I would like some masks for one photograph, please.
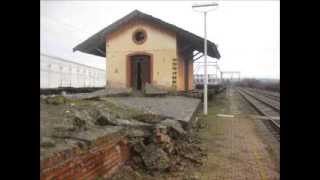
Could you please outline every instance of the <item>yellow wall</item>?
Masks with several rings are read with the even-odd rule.
[[[189,64],[189,90],[195,89],[194,88],[193,82],[194,84],[193,79],[193,64],[192,60]]]
[[[127,24],[119,30],[108,35],[106,43],[107,43],[106,50],[107,58],[107,87],[127,87],[127,55],[137,52],[144,52],[149,53],[153,55],[153,77],[151,77],[153,84],[164,87],[168,89],[172,89],[172,68],[174,59],[177,59],[179,63],[183,58],[178,58],[177,51],[176,35],[172,32],[162,30],[161,27],[143,22],[139,21],[135,21]],[[133,42],[132,37],[133,32],[140,27],[145,30],[147,34],[147,39],[143,44],[139,45]],[[184,90],[184,86],[182,86],[178,83],[184,82],[183,81],[180,76],[180,71],[177,81],[178,90]],[[181,69],[181,62],[180,64],[177,70]]]
[[[179,59],[179,70],[178,86],[177,90],[181,91],[185,90],[185,62],[187,58],[184,56],[180,54],[178,55]],[[193,65],[192,61],[189,61],[188,75],[189,80],[188,85],[188,90],[192,90],[193,88]],[[192,51],[191,51],[186,54],[189,56],[191,55]]]
[[[178,60],[179,64],[178,75],[178,83],[177,90],[180,91],[184,90],[185,88],[184,73],[185,73],[184,70],[185,69],[184,66],[185,68],[184,64],[184,60],[183,56],[179,55],[179,59]]]

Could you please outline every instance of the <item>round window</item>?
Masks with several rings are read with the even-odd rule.
[[[140,29],[136,30],[133,34],[133,40],[136,44],[140,44],[144,43],[147,37],[147,35],[145,31],[146,30]]]

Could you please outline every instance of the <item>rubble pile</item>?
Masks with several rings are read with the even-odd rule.
[[[131,142],[132,150],[130,166],[135,170],[140,171],[144,171],[152,175],[164,172],[173,172],[182,171],[189,166],[201,166],[203,158],[206,156],[202,148],[197,145],[200,141],[196,140],[196,137],[191,136],[180,127],[182,126],[172,126],[158,125],[153,127],[152,132],[146,137],[141,137],[139,141],[135,140]]]
[[[86,100],[89,104],[84,103],[76,104],[71,101],[63,100],[65,108],[62,123],[54,126],[51,137],[78,140],[84,141],[86,139],[80,139],[76,134],[80,132],[94,132],[95,128],[104,127],[119,127],[124,128],[131,148],[130,153],[131,157],[127,165],[135,173],[141,173],[153,176],[162,173],[182,171],[189,167],[198,167],[202,165],[202,161],[206,155],[203,149],[199,147],[200,140],[191,132],[184,129],[179,120],[154,114],[148,114],[120,108],[101,100],[98,101]],[[54,146],[54,139],[43,138],[42,147],[49,147]],[[49,104],[59,104],[61,97],[59,97],[59,103],[53,103],[50,101],[45,101]],[[120,176],[116,173],[115,177]]]
[[[143,128],[127,129],[127,134],[131,148],[131,158],[127,165],[125,173],[134,174],[134,177],[143,175],[155,176],[168,173],[182,172],[187,169],[201,166],[206,155],[204,149],[199,146],[200,142],[199,138],[194,133],[187,131],[185,131],[179,121],[166,118],[168,119],[163,120],[148,127]],[[112,179],[125,179],[126,175],[121,170],[121,173],[115,175]],[[197,124],[196,123],[196,129],[202,127]]]

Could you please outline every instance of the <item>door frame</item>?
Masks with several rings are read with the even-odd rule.
[[[153,80],[153,54],[142,51],[140,53],[140,51],[138,52],[134,52],[126,55],[126,84],[128,88],[132,88],[132,84],[131,83],[132,79],[131,74],[131,61],[133,56],[137,56],[142,55],[147,56],[149,57],[150,71],[150,81],[152,84]]]

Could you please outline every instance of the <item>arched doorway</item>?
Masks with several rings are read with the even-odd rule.
[[[136,90],[140,90],[144,89],[146,83],[151,83],[151,58],[149,55],[141,54],[135,54],[137,55],[133,55],[129,56],[128,63],[128,76],[129,74],[128,81],[128,86],[131,87]]]

